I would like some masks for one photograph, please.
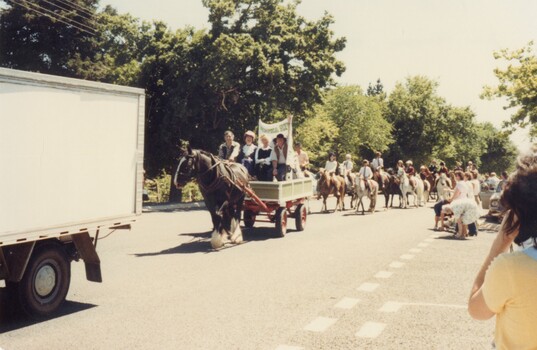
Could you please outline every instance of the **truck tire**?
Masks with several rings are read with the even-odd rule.
[[[286,235],[287,227],[287,209],[285,208],[278,208],[276,212],[275,219],[276,232],[279,237],[283,237]]]
[[[41,317],[49,315],[58,309],[65,300],[70,284],[70,262],[62,246],[55,244],[46,244],[39,247],[34,251],[21,281],[13,284],[17,291],[20,305],[23,311],[27,314],[34,317]]]
[[[297,231],[302,231],[305,229],[307,217],[307,210],[304,204],[299,204],[296,209],[295,213],[296,227]]]

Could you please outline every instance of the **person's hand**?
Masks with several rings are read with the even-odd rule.
[[[273,169],[273,175],[276,176],[277,174],[277,169]]]
[[[507,220],[511,217],[516,223],[518,219],[513,211],[509,211],[504,217],[501,224],[500,229],[491,247],[490,254],[496,256],[500,254],[508,251],[515,238],[516,238],[519,232],[518,229],[511,234],[507,234],[505,228]]]

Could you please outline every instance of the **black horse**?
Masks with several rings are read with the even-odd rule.
[[[227,242],[238,243],[242,242],[242,232],[240,228],[240,218],[245,195],[243,187],[248,185],[248,170],[243,166],[236,163],[230,163],[202,150],[193,150],[189,147],[182,155],[173,181],[178,189],[182,188],[191,178],[196,177],[207,208],[212,216],[213,230],[211,241],[212,248],[220,248]]]

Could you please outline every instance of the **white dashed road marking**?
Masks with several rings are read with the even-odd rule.
[[[366,322],[356,334],[357,337],[364,338],[375,338],[379,336],[382,332],[386,326],[387,325],[383,323],[371,322]]]
[[[389,271],[380,271],[373,277],[378,278],[384,278],[382,279],[390,278],[393,274],[393,272]]]
[[[304,330],[306,330],[314,332],[323,332],[331,326],[337,321],[337,319],[331,318],[322,317],[318,317],[305,327],[304,326]]]
[[[389,312],[389,313],[393,312],[397,312],[404,304],[404,303],[390,301],[385,303],[384,304],[379,310],[381,312]]]
[[[360,302],[360,299],[350,298],[344,298],[333,307],[337,308],[346,309],[350,309],[354,307],[356,304]]]
[[[404,264],[404,263],[397,261],[392,261],[394,262],[390,263],[389,267],[394,268],[399,268],[403,266]]]
[[[414,255],[410,254],[404,254],[400,256],[400,259],[406,260],[410,260],[414,258]]]
[[[295,346],[281,345],[274,350],[302,350],[305,348]]]
[[[361,285],[358,288],[359,291],[372,292],[376,289],[378,288],[379,284],[377,283],[372,283],[366,282]]]

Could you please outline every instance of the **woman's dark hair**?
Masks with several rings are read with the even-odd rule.
[[[464,172],[459,170],[456,170],[454,173],[454,174],[458,181],[459,180],[464,180]]]
[[[534,146],[531,153],[519,158],[516,170],[508,179],[501,198],[501,204],[504,208],[504,215],[506,215],[504,226],[507,234],[513,233],[518,229],[519,233],[514,242],[518,245],[533,237],[534,245],[537,249],[537,146]]]

